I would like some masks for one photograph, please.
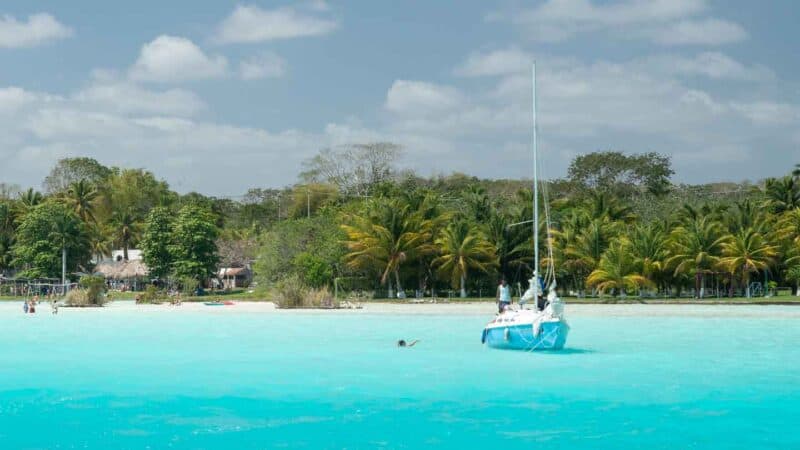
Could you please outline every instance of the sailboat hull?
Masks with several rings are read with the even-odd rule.
[[[570,328],[564,320],[541,322],[537,335],[534,335],[534,328],[531,323],[519,324],[510,324],[506,326],[485,327],[482,337],[482,342],[492,348],[500,349],[534,351],[547,350],[559,350],[564,348]]]

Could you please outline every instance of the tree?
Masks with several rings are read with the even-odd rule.
[[[309,286],[318,287],[331,284],[334,277],[344,275],[342,264],[345,249],[342,243],[345,238],[335,217],[329,214],[323,214],[315,217],[288,221],[281,221],[260,237],[260,244],[254,266],[255,277],[261,286],[272,286],[284,279],[296,277]]]
[[[321,150],[316,156],[304,162],[304,171],[301,175],[301,179],[306,183],[325,183],[336,185],[342,193],[350,195],[368,195],[375,186],[394,178],[396,170],[394,166],[401,155],[401,146],[387,142],[374,142],[363,144],[354,144]]]
[[[0,200],[0,275],[11,267],[13,256],[12,249],[15,237],[16,227],[16,218],[13,207],[10,202],[4,200]]]
[[[170,247],[172,236],[172,212],[168,209],[164,207],[156,207],[151,211],[146,220],[140,243],[144,263],[147,265],[150,276],[158,279],[162,279],[169,275],[172,269],[173,259],[170,251]]]
[[[601,258],[597,267],[588,277],[587,284],[596,288],[601,292],[613,291],[625,296],[626,290],[634,290],[643,286],[649,286],[653,283],[637,271],[637,262],[633,254],[631,243],[627,238],[619,238],[611,244]]]
[[[114,242],[122,248],[123,252],[123,259],[128,262],[128,251],[132,245],[139,237],[141,225],[131,210],[118,210],[113,213],[110,223],[111,230]]]
[[[453,288],[460,287],[460,294],[462,298],[466,298],[466,280],[471,269],[486,273],[497,264],[497,258],[494,247],[486,239],[477,226],[462,219],[450,224],[436,241],[438,247],[439,257],[434,260],[434,265],[439,267],[439,272],[448,277]]]
[[[40,192],[36,191],[32,188],[29,188],[26,192],[20,193],[18,205],[21,213],[25,213],[36,206],[42,203],[44,198]]]
[[[715,269],[720,257],[723,244],[729,239],[722,232],[719,222],[714,221],[708,217],[702,217],[685,225],[681,225],[673,229],[670,235],[670,256],[667,261],[668,266],[673,267],[675,276],[683,274],[695,276],[695,286],[698,297],[704,298],[705,275]]]
[[[74,270],[89,260],[90,248],[87,233],[83,223],[64,205],[50,200],[35,207],[24,217],[17,230],[16,240],[13,250],[15,267],[23,268],[22,276],[33,278],[55,278],[66,272]]]
[[[98,192],[92,184],[85,179],[82,179],[70,184],[64,196],[65,201],[73,210],[78,217],[86,223],[94,222],[96,221],[94,213],[95,209],[95,201],[98,196]]]
[[[206,280],[215,273],[219,258],[217,253],[216,240],[219,234],[214,215],[208,210],[195,205],[186,205],[180,209],[175,220],[169,249],[173,262],[174,274],[179,278],[192,278],[202,282]]]
[[[418,218],[413,213],[409,205],[397,199],[376,199],[369,203],[364,212],[346,217],[346,224],[341,226],[347,235],[345,244],[349,252],[345,256],[346,265],[353,269],[360,270],[378,269],[381,284],[389,284],[389,293],[392,297],[391,277],[394,276],[399,297],[404,297],[400,276],[400,268],[402,264],[413,259],[416,255],[429,249],[429,237]]]
[[[732,274],[740,273],[744,284],[747,298],[751,296],[749,281],[751,272],[765,270],[772,264],[777,253],[777,247],[771,244],[759,233],[752,229],[741,230],[741,231],[722,244],[723,257],[719,260],[719,265],[724,268]]]
[[[668,256],[668,243],[666,235],[661,227],[653,224],[641,224],[634,227],[630,235],[630,250],[636,262],[638,272],[650,281],[654,285],[661,281],[665,272],[666,261]]]
[[[627,155],[620,152],[608,151],[604,152],[594,152],[576,157],[571,163],[568,169],[568,180],[585,189],[610,193],[622,196],[628,196],[636,192],[646,191],[652,194],[664,194],[670,185],[669,179],[674,174],[669,157],[654,152],[641,154]]]
[[[781,213],[795,208],[800,207],[800,179],[790,176],[786,176],[781,178],[770,178],[765,181],[765,192],[767,199],[767,204],[774,213]]]
[[[74,183],[84,180],[89,183],[96,184],[103,182],[112,174],[112,170],[104,166],[94,159],[86,157],[80,157],[76,158],[65,158],[58,161],[45,179],[43,185],[45,192],[52,194],[64,192]]]
[[[800,265],[793,265],[785,272],[785,277],[787,281],[791,281],[795,283],[795,295],[800,297]]]

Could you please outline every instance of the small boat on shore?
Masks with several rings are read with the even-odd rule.
[[[204,305],[209,306],[231,306],[235,304],[234,302],[230,301],[224,301],[226,302],[218,301],[214,301],[212,302],[204,302]]]

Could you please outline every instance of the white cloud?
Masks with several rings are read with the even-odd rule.
[[[67,38],[73,35],[72,29],[62,24],[51,15],[46,13],[32,14],[27,19],[27,21],[20,21],[9,15],[0,16],[0,48],[16,48],[33,47],[57,40]]]
[[[430,112],[446,110],[458,106],[462,100],[462,96],[455,88],[419,81],[395,80],[388,91],[385,106],[388,110],[396,113],[416,115],[425,115]]]
[[[240,62],[239,69],[240,77],[245,80],[252,80],[266,78],[275,78],[284,76],[287,69],[287,64],[285,60],[277,54],[271,52],[267,52],[247,59]]]
[[[265,10],[255,6],[239,5],[219,26],[215,40],[221,43],[254,43],[274,40],[323,35],[331,32],[338,28],[338,24],[335,20],[303,14],[292,8],[282,8],[270,10]]]
[[[742,41],[748,39],[748,34],[739,24],[724,20],[710,18],[701,20],[686,20],[671,24],[667,27],[653,32],[653,37],[657,42],[668,45],[723,45]]]
[[[592,0],[548,0],[536,7],[489,15],[488,19],[508,21],[518,26],[533,39],[546,42],[562,41],[582,34],[601,33],[614,36],[621,39],[647,39],[663,45],[722,45],[747,39],[748,33],[739,25],[729,21],[711,17],[697,17],[709,10],[708,0],[622,0],[603,2]]]
[[[533,61],[533,57],[528,53],[515,47],[497,50],[486,52],[479,52],[470,54],[465,62],[455,69],[455,74],[461,76],[472,77],[504,75],[529,70]]]
[[[770,81],[776,79],[773,71],[763,65],[746,65],[720,52],[704,52],[692,57],[688,57],[677,55],[665,55],[647,58],[642,63],[652,69],[675,74],[706,77],[712,79],[726,79],[748,81]]]
[[[191,116],[204,109],[206,104],[196,95],[192,92],[181,89],[171,89],[162,91],[150,90],[129,82],[108,80],[110,81],[97,81],[76,93],[74,99],[92,108],[114,111],[121,114],[165,114],[181,116]]]
[[[795,125],[800,122],[800,106],[780,102],[764,101],[757,101],[748,103],[734,102],[730,105],[734,110],[742,114],[755,123],[761,125]]]
[[[222,55],[207,55],[189,39],[166,35],[162,35],[144,45],[137,60],[130,70],[131,78],[138,81],[165,82],[171,82],[196,79],[203,79],[219,77],[225,75],[227,70],[227,61]]]

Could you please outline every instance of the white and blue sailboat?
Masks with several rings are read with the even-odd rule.
[[[549,256],[547,269],[544,278],[539,276],[539,255],[538,168],[536,110],[536,72],[534,63],[532,70],[533,126],[532,148],[533,154],[533,218],[534,272],[527,290],[520,299],[520,309],[508,308],[498,315],[485,326],[481,341],[492,348],[532,351],[541,350],[559,350],[564,347],[570,328],[566,321],[564,304],[556,293],[555,273],[553,265],[551,239],[547,240]],[[533,309],[526,309],[526,303],[533,302]],[[549,225],[548,211],[545,207],[546,218]],[[539,297],[547,298],[546,303]]]

